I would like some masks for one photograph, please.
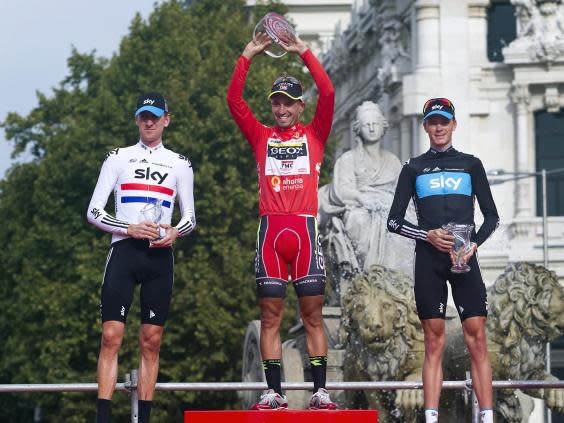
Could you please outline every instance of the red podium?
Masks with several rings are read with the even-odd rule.
[[[239,410],[237,411],[185,411],[184,416],[184,423],[294,423],[378,423],[378,416],[376,410],[269,410]]]

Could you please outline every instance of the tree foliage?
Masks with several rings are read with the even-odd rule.
[[[2,271],[0,275],[0,334],[0,383],[94,382],[100,331],[98,307],[102,273],[110,238],[86,224],[85,213],[106,151],[135,143],[139,135],[132,119],[136,96],[145,91],[157,90],[165,93],[174,117],[164,139],[168,148],[190,157],[194,167],[197,231],[175,244],[175,282],[172,308],[161,350],[160,381],[240,381],[243,336],[248,321],[258,318],[254,289],[253,258],[258,215],[254,156],[230,117],[225,100],[226,88],[236,61],[251,36],[253,26],[242,1],[204,0],[193,2],[168,1],[157,6],[146,22],[138,15],[131,23],[129,34],[122,40],[118,53],[110,59],[96,57],[95,53],[73,52],[68,61],[68,75],[50,96],[39,94],[37,107],[26,116],[10,114],[2,124],[17,153],[32,151],[33,161],[13,166],[0,184],[0,234]],[[0,421],[31,420],[35,405],[40,405],[45,422],[81,422],[94,420],[95,394],[9,394],[0,397]],[[244,95],[259,118],[268,123],[270,119],[266,94],[275,76],[285,69],[310,82],[299,60],[294,56],[275,61],[264,56],[255,59]],[[179,421],[184,408],[227,408],[239,406],[235,393],[157,393],[153,415],[155,421]],[[120,357],[119,381],[138,364],[138,298],[134,300]],[[115,393],[112,410],[115,421],[127,421],[130,409],[128,395]],[[267,8],[284,12],[278,4]]]

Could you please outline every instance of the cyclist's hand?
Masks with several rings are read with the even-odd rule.
[[[143,222],[138,224],[129,224],[127,230],[127,234],[131,237],[137,239],[142,239],[151,240],[156,238],[159,236],[159,232],[157,224],[149,222]]]
[[[297,35],[293,38],[295,39],[285,41],[281,40],[279,41],[279,45],[285,50],[290,53],[296,53],[300,55],[302,55],[307,50],[307,46]]]
[[[264,50],[272,44],[272,41],[268,35],[264,33],[260,32],[248,43],[243,52],[243,56],[251,60],[255,56],[262,53]]]
[[[443,252],[450,252],[454,245],[454,237],[445,230],[440,228],[439,229],[435,229],[427,231],[427,241],[440,251]]]
[[[171,247],[174,242],[178,236],[178,230],[174,227],[168,224],[160,224],[160,227],[165,229],[165,235],[160,239],[151,242],[150,245],[151,248],[158,248]]]

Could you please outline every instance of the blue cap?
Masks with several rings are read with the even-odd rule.
[[[168,106],[163,96],[159,93],[154,92],[150,92],[143,95],[138,98],[137,102],[137,106],[135,116],[138,116],[142,111],[147,111],[153,114],[158,117],[162,116],[165,112],[168,113]]]

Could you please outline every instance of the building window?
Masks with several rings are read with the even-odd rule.
[[[545,111],[535,112],[536,166],[537,171],[545,170],[559,169],[564,167],[564,127],[564,112],[554,113],[550,113]],[[547,216],[564,216],[564,172],[551,175],[547,175]],[[537,216],[542,216],[542,182],[540,177],[537,177],[537,208]]]
[[[488,54],[488,59],[492,62],[503,62],[502,49],[508,45],[512,41],[516,38],[516,26],[515,7],[508,1],[502,2],[493,2],[488,10],[488,16],[487,20],[488,24],[487,32]]]

